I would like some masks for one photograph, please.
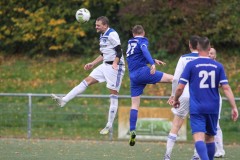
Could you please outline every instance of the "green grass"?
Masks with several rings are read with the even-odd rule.
[[[0,159],[4,160],[64,160],[68,159],[69,160],[147,160],[149,159],[154,160],[158,160],[162,159],[165,151],[165,143],[159,142],[141,142],[137,141],[135,147],[130,147],[127,141],[97,141],[89,140],[91,141],[81,140],[68,140],[38,139],[33,140],[17,139],[0,139]],[[174,148],[172,155],[172,160],[185,160],[190,159],[193,153],[193,144],[187,143],[177,143]],[[224,147],[226,151],[226,157],[223,159],[230,160],[238,160],[240,147],[239,145],[225,145]]]
[[[34,59],[30,59],[25,57],[0,57],[0,91],[4,93],[54,93],[65,94],[82,81],[82,79],[89,75],[90,71],[83,71],[84,64],[92,60],[95,57],[67,57],[62,56],[57,58],[43,57],[38,57]],[[61,109],[57,107],[55,102],[52,101],[50,97],[34,97],[32,100],[34,105],[32,111],[33,115],[32,126],[32,138],[59,138],[76,139],[81,138],[103,140],[107,137],[100,137],[99,132],[105,125],[107,117],[109,99],[76,98],[69,102],[67,106]],[[28,97],[0,97],[0,137],[26,137],[27,127]],[[230,117],[229,103],[224,103],[221,121],[220,121],[224,136],[224,142],[227,144],[240,143],[240,139],[239,135],[240,129],[240,121],[232,123]],[[239,83],[240,79],[240,64],[239,62],[240,56],[230,57],[225,57],[219,53],[219,61],[224,64],[231,86],[236,97],[240,97],[240,87]],[[165,96],[169,96],[171,92],[171,84],[158,84],[156,85],[150,85],[145,88],[144,95]],[[99,94],[110,95],[105,86],[107,84],[103,83],[88,87],[84,94]],[[154,107],[169,107],[165,100],[157,100],[141,99],[141,106]],[[165,66],[159,66],[158,69],[168,73],[173,74],[178,58],[169,58],[164,61],[168,64]],[[121,95],[129,95],[129,80],[127,68],[120,92]],[[129,99],[119,99],[119,106],[123,106],[130,107],[131,103]],[[114,124],[114,130],[117,131],[117,118]],[[189,129],[188,134],[188,141],[191,141],[191,134]],[[238,101],[238,106],[240,106],[240,101]],[[117,134],[114,135],[116,140]]]

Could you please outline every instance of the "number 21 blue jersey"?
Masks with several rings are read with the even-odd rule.
[[[185,84],[189,83],[190,99],[190,114],[200,114],[198,113],[207,114],[218,114],[219,112],[219,85],[229,84],[223,67],[222,64],[207,57],[199,57],[199,58],[188,63],[185,68],[183,72],[179,81],[179,83],[184,84]]]

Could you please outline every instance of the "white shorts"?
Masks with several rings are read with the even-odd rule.
[[[125,66],[123,65],[118,65],[118,70],[115,70],[113,69],[111,64],[102,63],[91,72],[89,76],[90,76],[98,81],[99,83],[106,82],[106,87],[110,89],[115,90],[118,92],[119,92],[121,85],[125,70]]]
[[[174,113],[173,114],[178,116],[183,119],[185,119],[185,118],[189,112],[189,98],[187,97],[181,97],[179,98],[180,104],[179,108],[173,108],[170,110]]]

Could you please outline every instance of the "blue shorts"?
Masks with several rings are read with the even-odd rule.
[[[131,73],[130,74],[131,93],[131,97],[133,97],[140,96],[143,92],[144,89],[147,84],[155,84],[161,81],[163,74],[163,72],[157,71],[156,71],[154,75],[151,75],[150,73],[150,69],[147,65],[146,67],[139,68],[139,69]]]
[[[216,114],[190,114],[190,123],[192,131],[192,135],[193,134],[197,132],[203,132],[208,135],[212,136],[216,135],[217,130],[218,116],[220,115]]]

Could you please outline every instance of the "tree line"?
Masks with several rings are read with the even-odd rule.
[[[1,53],[6,55],[23,54],[33,56],[37,54],[52,55],[60,54],[64,53],[69,54],[80,54],[89,55],[98,53],[98,35],[95,30],[95,22],[96,18],[103,15],[109,17],[111,27],[118,31],[124,48],[126,48],[127,41],[131,36],[131,29],[134,25],[139,24],[143,25],[146,32],[146,36],[150,42],[150,49],[158,57],[164,57],[176,54],[180,54],[188,50],[188,40],[191,35],[208,36],[213,46],[220,50],[225,50],[230,54],[239,54],[238,49],[240,45],[240,1],[236,0],[203,0],[199,1],[185,0],[89,0],[71,0],[67,1],[57,0],[43,0],[39,1],[15,0],[2,0],[0,3],[1,8],[0,13],[1,17],[0,24],[0,42]],[[82,24],[78,23],[75,19],[75,12],[80,8],[87,8],[91,13],[91,18],[89,22]]]

